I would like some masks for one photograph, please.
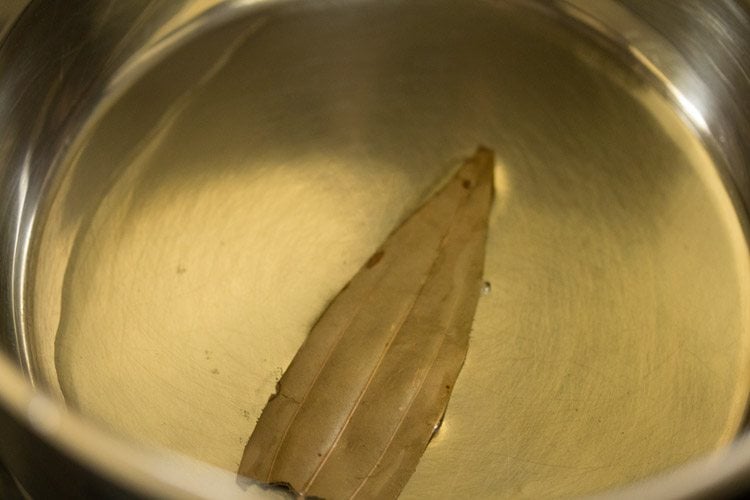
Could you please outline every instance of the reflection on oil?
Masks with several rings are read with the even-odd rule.
[[[171,74],[192,61],[179,53],[151,73],[90,132],[56,198],[40,239],[32,299],[39,371],[81,412],[138,441],[159,444],[234,471],[250,432],[276,382],[320,312],[398,223],[481,142],[497,151],[496,188],[485,270],[492,291],[480,299],[467,360],[444,420],[403,497],[503,495],[535,497],[575,495],[635,480],[716,448],[736,433],[747,400],[748,282],[747,250],[737,218],[704,151],[657,94],[601,54],[545,19],[479,2],[456,12],[447,7],[427,13],[407,7],[395,17],[384,7],[328,19],[318,12],[265,24],[147,140],[128,136],[141,125],[132,109],[158,103]],[[230,45],[229,29],[206,35],[205,46]],[[368,22],[354,34],[350,28],[360,17]]]

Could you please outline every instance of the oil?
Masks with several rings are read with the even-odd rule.
[[[426,14],[405,6],[395,22],[385,6],[327,18],[319,11],[243,29],[210,32],[148,73],[93,123],[68,161],[38,231],[30,281],[31,329],[40,381],[83,415],[138,443],[161,446],[227,471],[225,481],[233,481],[243,448],[274,386],[324,307],[368,259],[396,225],[437,188],[480,143],[496,150],[495,191],[485,265],[485,286],[475,318],[468,355],[442,423],[402,498],[495,496],[522,497],[572,496],[622,485],[671,468],[728,443],[739,430],[748,396],[749,270],[743,227],[711,158],[678,111],[647,81],[600,47],[542,15],[475,2],[458,12],[438,9]],[[180,89],[172,75],[197,66],[195,48],[209,60],[197,83]],[[212,47],[229,47],[220,59],[210,57]],[[351,23],[368,20],[354,36]]]

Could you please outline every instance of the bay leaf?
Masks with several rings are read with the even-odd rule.
[[[276,394],[270,398],[246,446],[238,473],[263,482],[287,485],[300,495],[332,499],[397,497],[414,470],[446,410],[450,394],[465,359],[473,317],[481,290],[488,217],[493,195],[493,152],[481,147],[461,167],[452,179],[396,229],[324,311],[278,383]]]

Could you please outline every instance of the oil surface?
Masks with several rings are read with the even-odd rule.
[[[544,17],[478,2],[459,11],[405,9],[395,19],[385,6],[348,13],[323,23],[319,11],[207,33],[199,45],[186,48],[149,73],[91,128],[69,165],[39,236],[30,293],[38,369],[51,389],[84,414],[136,441],[164,446],[230,471],[236,470],[244,446],[276,382],[323,309],[397,225],[481,143],[496,150],[496,182],[485,268],[486,291],[480,299],[468,354],[442,425],[402,497],[571,496],[626,483],[675,466],[730,441],[739,428],[748,396],[749,256],[738,218],[704,149],[660,95],[600,50]],[[189,66],[200,74],[183,90],[171,77]],[[352,33],[350,23],[367,19],[366,27]]]

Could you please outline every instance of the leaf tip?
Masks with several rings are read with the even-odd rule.
[[[474,158],[480,163],[486,163],[484,162],[494,163],[494,151],[486,146],[480,145],[477,149],[475,153]]]

